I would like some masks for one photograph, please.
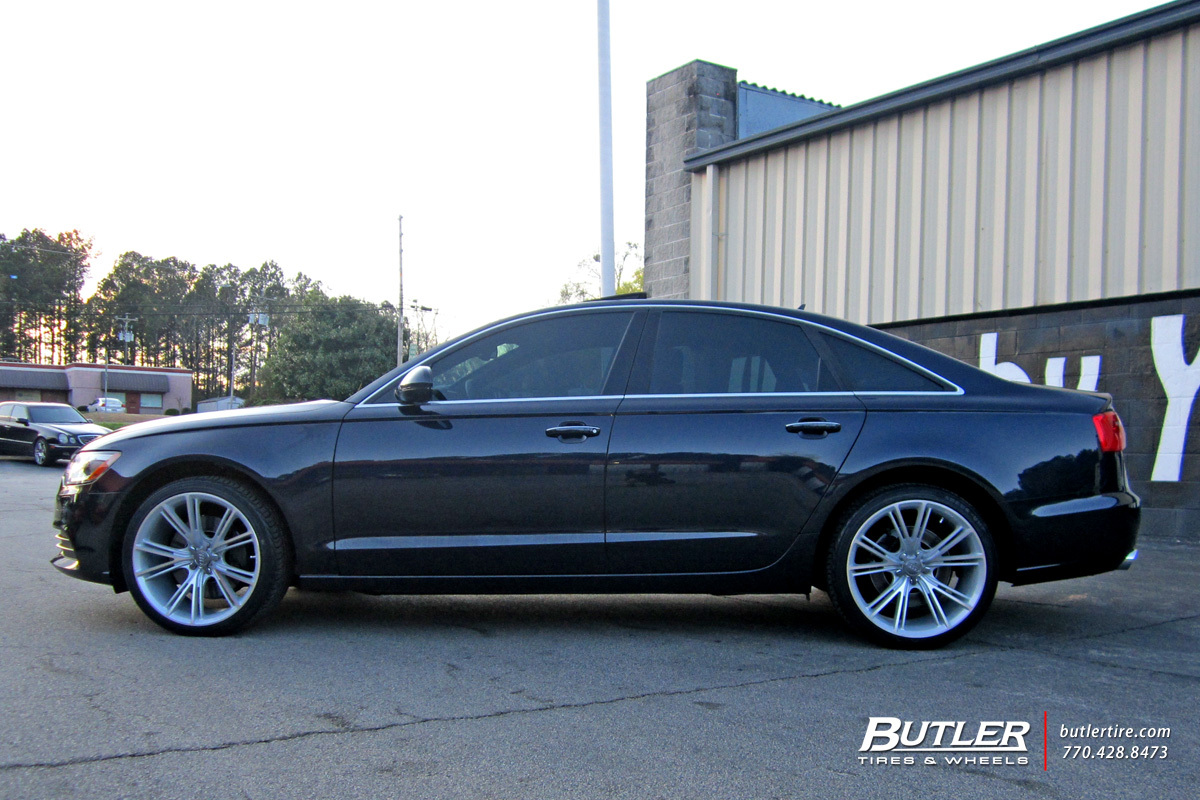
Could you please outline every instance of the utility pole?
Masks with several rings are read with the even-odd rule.
[[[248,314],[248,320],[252,330],[252,342],[249,387],[248,395],[252,400],[256,395],[257,369],[259,358],[259,349],[260,341],[259,328],[269,326],[269,314],[262,310],[266,303],[266,298],[260,295],[250,298],[252,311]]]
[[[124,343],[124,357],[127,364],[129,363],[129,344],[133,339],[133,333],[130,326],[139,319],[127,316],[117,317],[115,320],[121,324],[121,330],[118,335],[118,340]]]
[[[236,367],[236,335],[233,330],[233,318],[236,307],[236,287],[230,283],[223,283],[218,288],[218,298],[221,289],[228,288],[234,290],[234,298],[230,303],[229,330],[228,335],[229,357],[229,400],[228,409],[232,410],[234,406],[234,383]]]
[[[405,361],[404,334],[404,304],[403,281],[403,247],[402,214],[398,217],[399,233],[399,292],[397,310],[397,365],[398,367]]]
[[[128,365],[129,359],[129,344],[133,339],[133,333],[130,326],[139,319],[125,315],[115,319],[121,325],[121,329],[118,334],[118,340],[122,342],[124,346],[125,356],[124,360]],[[103,388],[101,396],[107,398],[108,394],[108,374],[110,358],[110,350],[106,346],[106,360],[103,381]]]

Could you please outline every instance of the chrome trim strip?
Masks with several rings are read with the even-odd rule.
[[[597,400],[619,400],[624,395],[602,395],[598,396],[573,396],[551,397],[516,398],[483,399],[467,400],[432,400],[424,406],[438,406],[468,404],[522,403],[535,402],[576,400],[582,401]],[[373,404],[374,407],[385,406],[390,404]]]
[[[573,533],[569,534],[475,534],[453,535],[391,535],[360,537],[340,540],[335,544],[335,550],[343,552],[369,550],[426,549],[532,546],[594,544],[604,544],[604,533]]]
[[[759,535],[753,532],[735,531],[726,532],[722,531],[675,532],[665,531],[651,531],[647,532],[607,532],[605,541],[610,544],[674,541],[693,541],[697,540],[753,538]]]
[[[647,399],[686,398],[704,398],[769,397],[775,398],[798,397],[854,397],[855,393],[849,392],[730,392],[728,393],[688,393],[666,394],[629,394],[624,397],[631,398]]]

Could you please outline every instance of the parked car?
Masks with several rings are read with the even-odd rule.
[[[240,629],[275,607],[289,586],[382,593],[516,593],[541,592],[802,593],[823,588],[851,629],[887,646],[936,647],[966,633],[989,607],[998,579],[1020,584],[1094,574],[1132,563],[1140,506],[1125,477],[1123,427],[1108,395],[1012,383],[887,333],[803,311],[719,303],[610,300],[516,316],[457,338],[388,373],[348,398],[154,421],[114,433],[82,449],[69,464],[57,497],[57,569],[130,592],[150,619],[179,634],[216,635]]]
[[[57,460],[71,456],[84,444],[108,433],[108,429],[92,423],[71,406],[60,403],[38,402],[0,402],[0,453],[29,456],[40,466],[52,466]]]
[[[124,404],[119,398],[109,397],[98,397],[95,401],[87,406],[87,410],[91,412],[99,412],[124,413],[126,409]]]

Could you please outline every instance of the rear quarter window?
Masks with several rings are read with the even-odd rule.
[[[858,392],[939,392],[950,391],[947,386],[900,361],[871,348],[857,344],[840,336],[828,334],[822,336],[834,359],[839,375],[850,390]]]

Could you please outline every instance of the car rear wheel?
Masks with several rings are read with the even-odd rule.
[[[123,563],[127,584],[139,606],[149,617],[164,628],[180,634],[214,636],[236,632],[277,605],[287,588],[291,560],[282,524],[273,508],[254,492],[236,481],[220,478],[189,478],[169,484],[145,499],[134,516],[126,534]]]
[[[890,647],[918,649],[934,648],[959,638],[974,626],[989,606],[996,588],[994,543],[981,517],[964,499],[950,492],[932,486],[906,485],[882,489],[862,499],[843,516],[826,564],[829,593],[837,610],[850,625],[866,637]]]
[[[54,461],[51,457],[48,443],[45,439],[38,437],[34,443],[33,447],[32,456],[35,464],[39,466],[48,466],[52,465]]]

